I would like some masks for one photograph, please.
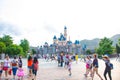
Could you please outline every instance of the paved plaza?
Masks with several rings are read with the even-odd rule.
[[[39,64],[40,62],[39,67],[39,69],[37,77],[37,80],[91,80],[91,77],[90,76],[86,77],[84,76],[85,70],[85,64],[84,62],[80,62],[80,60],[77,65],[74,61],[72,64],[72,76],[69,76],[68,74],[68,70],[63,67],[59,67],[58,68],[57,63],[56,61],[52,61],[51,63],[51,61],[47,62],[43,59],[39,59]],[[113,80],[120,80],[120,62],[116,61],[115,59],[111,59],[112,64],[113,62],[114,68],[112,71],[112,76]],[[105,64],[103,60],[99,60],[99,72],[100,74],[103,78],[104,79],[103,75],[105,67]],[[24,80],[32,80],[31,78],[27,78],[27,69],[26,65],[27,61],[25,58],[23,61],[24,62],[24,66],[23,67],[25,71],[25,75]],[[96,75],[95,74],[94,80],[100,80],[98,76]],[[10,80],[12,77],[13,76],[10,76]],[[109,78],[107,79],[109,80]],[[3,74],[4,76],[4,73]]]

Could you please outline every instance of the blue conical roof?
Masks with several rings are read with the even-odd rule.
[[[64,28],[65,29],[67,29],[66,25]]]
[[[54,35],[53,39],[57,39],[56,35]]]

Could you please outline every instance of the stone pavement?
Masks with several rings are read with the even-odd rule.
[[[39,69],[37,77],[37,80],[91,80],[91,77],[90,76],[86,77],[84,76],[85,70],[85,64],[84,62],[80,62],[80,60],[77,65],[74,61],[72,64],[72,76],[69,76],[68,70],[62,67],[61,69],[61,67],[57,67],[57,62],[53,61],[54,62],[46,62],[43,60],[39,60],[40,66],[39,64]],[[120,80],[120,62],[116,61],[114,60],[116,59],[111,59],[112,64],[113,62],[114,68],[112,71],[112,76],[113,80]],[[105,64],[103,60],[99,60],[99,73],[103,78],[105,80],[103,75],[105,67]],[[94,80],[100,80],[98,76],[96,75],[95,74]],[[27,78],[27,76],[25,76],[24,80],[32,80],[31,78]],[[27,73],[27,67],[24,67],[25,73],[26,75]],[[107,79],[109,80],[109,78]]]

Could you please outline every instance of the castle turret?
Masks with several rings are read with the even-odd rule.
[[[65,25],[64,30],[64,36],[66,39],[67,42],[67,27]]]
[[[53,43],[57,43],[57,37],[55,35],[53,38]]]

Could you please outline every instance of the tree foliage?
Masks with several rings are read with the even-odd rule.
[[[36,54],[37,53],[35,49],[32,49],[32,54]]]
[[[13,44],[12,36],[11,38],[9,35],[5,35],[0,39],[1,43],[2,41],[6,46],[7,47]]]
[[[15,44],[11,45],[6,48],[6,53],[9,55],[16,55],[23,54],[23,50],[22,47]]]
[[[120,53],[120,38],[118,41],[118,44],[116,44],[116,52],[119,53]]]
[[[120,39],[119,37],[118,43],[120,46]]]
[[[106,54],[112,54],[113,53],[113,49],[112,45],[113,41],[112,41],[108,38],[104,37],[106,38],[101,39],[99,43],[99,46],[97,50],[97,53],[101,55]]]
[[[0,42],[0,53],[6,52],[5,51],[6,47],[4,43],[2,42]]]
[[[24,39],[22,40],[21,41],[20,45],[23,49],[24,54],[25,53],[28,52],[29,48],[29,43],[26,39]]]
[[[20,45],[14,44],[13,43],[12,37],[9,35],[5,35],[2,37],[0,37],[0,53],[5,52],[5,54],[11,55],[11,56],[15,55],[19,55],[26,56],[25,52],[26,54],[26,50],[27,52],[29,48],[29,43],[26,39],[22,40],[21,39],[21,44]]]
[[[89,49],[87,49],[86,52],[88,54],[92,54],[91,50]]]
[[[117,43],[116,45],[116,52],[119,53],[120,53],[120,47]]]

